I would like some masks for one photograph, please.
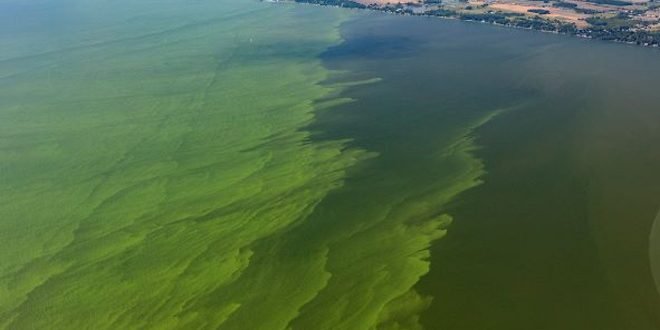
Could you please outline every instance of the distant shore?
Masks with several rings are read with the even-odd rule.
[[[428,0],[424,2],[390,3],[383,0],[294,0],[294,2],[347,8],[364,9],[402,15],[433,17],[488,23],[496,25],[569,35],[584,38],[618,42],[646,47],[660,47],[660,24],[654,18],[660,19],[660,11],[652,16],[648,11],[627,9],[620,4],[609,5],[617,0],[589,0],[588,5],[582,5],[588,1],[568,0],[553,1],[549,0],[523,0],[518,3],[503,3],[490,0],[457,0],[447,5],[440,0]],[[624,5],[640,7],[641,5],[620,1]],[[568,11],[585,13],[579,16],[571,15]],[[598,7],[591,2],[600,2],[608,4]],[[640,17],[651,16],[650,20],[642,21]],[[367,3],[367,1],[378,1],[373,3]],[[532,2],[532,6],[524,2]],[[658,8],[652,7],[654,12]],[[533,5],[537,3],[544,5]],[[553,10],[560,7],[558,11]]]

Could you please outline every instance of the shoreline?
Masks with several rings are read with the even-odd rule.
[[[598,29],[589,28],[583,29],[576,28],[575,24],[553,20],[545,19],[540,16],[529,17],[510,12],[484,13],[465,13],[454,10],[440,9],[422,12],[414,12],[400,3],[395,6],[384,6],[366,5],[350,0],[281,0],[272,2],[288,2],[321,6],[374,11],[397,15],[435,18],[480,23],[523,30],[529,30],[571,36],[584,39],[598,40],[648,48],[660,48],[660,32],[652,33],[636,31],[620,30]],[[616,37],[622,34],[629,38]]]

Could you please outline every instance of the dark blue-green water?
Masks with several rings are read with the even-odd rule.
[[[442,181],[445,170],[429,160],[448,131],[459,122],[494,112],[499,113],[472,133],[479,148],[473,152],[484,164],[483,184],[462,193],[443,209],[454,217],[445,237],[435,242],[431,250],[431,270],[417,286],[417,290],[434,298],[429,308],[421,316],[422,324],[429,329],[660,329],[660,306],[649,263],[649,234],[660,203],[660,72],[659,51],[527,31],[512,30],[478,24],[373,14],[344,25],[345,43],[326,53],[328,66],[384,78],[382,83],[357,88],[344,92],[360,101],[327,115],[340,136],[355,137],[355,145],[382,152],[381,162],[373,167],[418,186],[429,186]]]

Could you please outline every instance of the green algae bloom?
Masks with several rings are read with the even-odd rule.
[[[0,329],[323,329],[419,329],[418,318],[432,298],[418,294],[413,287],[428,270],[429,244],[442,235],[451,218],[438,209],[458,193],[475,185],[483,171],[481,163],[470,155],[470,133],[484,118],[472,118],[439,145],[433,161],[452,165],[445,178],[428,185],[399,178],[377,184],[346,183],[352,174],[359,177],[379,153],[350,145],[351,139],[314,139],[308,126],[314,122],[316,111],[328,111],[351,100],[338,96],[342,89],[379,82],[378,77],[335,84],[322,83],[341,74],[324,68],[318,55],[341,42],[338,26],[353,14],[345,10],[230,0],[179,3],[174,1],[70,1],[28,3],[0,2],[5,14],[26,18],[19,24],[3,21],[0,46],[0,218]],[[370,195],[369,204],[354,197]]]

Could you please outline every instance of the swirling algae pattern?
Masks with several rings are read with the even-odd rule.
[[[70,1],[23,4],[3,2],[20,15],[34,15],[0,38],[0,133],[0,328],[11,329],[213,329],[417,329],[417,318],[431,300],[412,289],[428,268],[429,244],[443,235],[450,218],[437,209],[458,193],[479,183],[483,165],[469,154],[473,146],[469,134],[479,121],[465,126],[439,157],[461,165],[451,180],[379,199],[380,203],[333,210],[331,201],[340,199],[348,176],[379,155],[350,145],[350,140],[314,140],[305,127],[314,120],[314,111],[354,101],[339,97],[341,89],[353,86],[321,84],[334,74],[323,67],[317,55],[341,42],[338,26],[353,13],[336,9],[227,0],[179,3],[172,1]],[[50,15],[48,22],[39,22],[39,15]]]

